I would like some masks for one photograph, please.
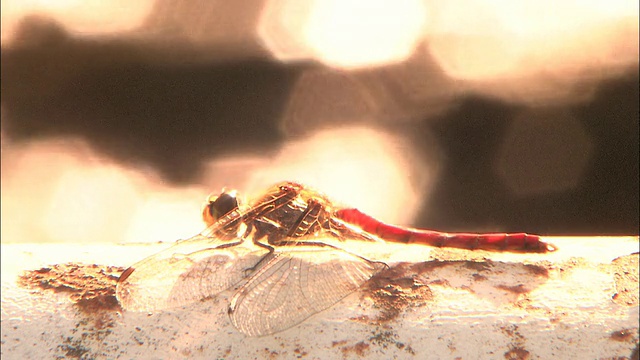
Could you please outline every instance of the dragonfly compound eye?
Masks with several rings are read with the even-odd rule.
[[[209,213],[213,219],[217,220],[219,219],[228,213],[238,208],[238,203],[236,193],[236,191],[232,191],[228,192],[224,191],[226,192],[221,193],[217,198],[213,199],[210,196],[210,201],[208,207]]]

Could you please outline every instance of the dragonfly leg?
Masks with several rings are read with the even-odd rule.
[[[248,277],[249,276],[262,266],[264,263],[268,263],[269,259],[273,257],[275,250],[272,246],[265,244],[264,244],[257,242],[253,242],[257,245],[264,248],[269,250],[269,252],[262,257],[255,265],[249,268],[244,269],[243,272],[244,277]]]
[[[262,266],[265,262],[266,261],[272,257],[271,255],[275,252],[275,248],[271,245],[260,242],[257,237],[253,237],[253,243],[258,246],[267,249],[269,252],[265,255],[253,266],[244,270],[244,273],[245,277],[249,276],[249,275]]]

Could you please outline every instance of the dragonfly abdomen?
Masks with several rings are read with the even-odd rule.
[[[414,243],[437,247],[447,247],[467,249],[472,250],[477,249],[514,252],[545,252],[554,251],[555,247],[542,241],[540,236],[523,233],[494,233],[486,234],[464,233],[449,233],[423,229],[408,228],[386,224],[355,209],[340,209],[334,214],[339,218],[351,224],[359,227],[366,232],[373,234],[385,241],[411,244]]]

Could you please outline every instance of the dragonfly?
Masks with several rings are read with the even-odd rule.
[[[397,226],[384,223],[354,208],[340,207],[320,192],[295,182],[283,182],[274,186],[248,205],[241,204],[235,190],[225,190],[209,197],[201,214],[208,228],[188,240],[180,240],[167,249],[140,261],[124,271],[118,280],[116,294],[122,308],[132,311],[155,311],[179,307],[214,297],[226,291],[231,291],[228,313],[232,324],[241,332],[248,336],[265,336],[285,330],[299,324],[311,316],[332,306],[360,287],[375,275],[388,268],[384,262],[366,258],[339,247],[341,243],[357,241],[413,243],[431,246],[498,251],[543,253],[557,250],[554,246],[541,240],[540,236],[521,233],[472,234],[468,233],[449,233]]]

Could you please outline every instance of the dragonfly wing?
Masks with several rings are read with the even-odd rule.
[[[355,290],[374,275],[386,267],[384,263],[372,262],[365,259],[331,247],[305,246],[277,247],[276,252],[265,258],[262,265],[235,294],[232,298],[229,311],[232,322],[240,331],[249,336],[264,336],[281,331],[300,323],[312,315],[330,307]]]
[[[116,295],[123,308],[133,311],[151,311],[180,306],[213,296],[231,287],[242,280],[246,275],[246,270],[255,266],[269,251],[261,248],[249,248],[238,242],[224,241],[199,235],[190,239],[181,241],[172,246],[133,265],[125,271],[118,281]]]

